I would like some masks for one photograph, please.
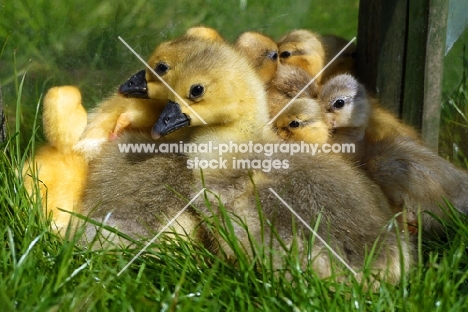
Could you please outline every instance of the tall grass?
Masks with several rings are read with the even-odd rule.
[[[298,263],[297,255],[293,247],[285,258],[283,270],[275,271],[261,248],[253,258],[245,256],[244,249],[251,246],[241,246],[230,226],[220,226],[221,220],[214,218],[207,221],[212,231],[217,231],[234,251],[236,261],[222,255],[214,255],[200,243],[175,234],[163,235],[122,273],[117,275],[143,247],[143,242],[136,241],[129,247],[114,246],[101,248],[95,242],[87,243],[81,237],[82,231],[69,232],[64,240],[50,230],[51,219],[43,214],[41,203],[28,195],[18,174],[33,151],[19,152],[15,136],[20,133],[11,132],[10,138],[2,147],[0,155],[0,173],[3,182],[0,186],[0,232],[3,238],[0,242],[0,301],[4,310],[37,311],[139,311],[143,310],[184,311],[212,310],[246,311],[250,310],[271,311],[308,311],[312,310],[341,311],[420,311],[426,309],[432,311],[462,311],[468,308],[468,217],[450,211],[443,225],[447,235],[445,240],[423,241],[419,238],[416,265],[398,286],[382,283],[375,293],[355,280],[350,272],[346,283],[338,282],[335,276],[321,281],[311,269],[302,270]],[[237,221],[224,211],[222,224]],[[31,147],[35,145],[33,135],[29,140]]]

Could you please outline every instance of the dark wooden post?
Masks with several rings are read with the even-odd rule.
[[[358,78],[373,93],[380,99],[383,105],[398,115],[405,121],[421,130],[422,136],[426,144],[437,150],[440,116],[443,63],[448,5],[448,0],[361,0],[359,11],[357,57]]]
[[[431,0],[431,4],[429,10],[428,23],[427,48],[425,68],[424,95],[424,104],[422,130],[422,136],[426,143],[437,150],[438,144],[442,95],[443,65],[446,45],[447,23],[449,5],[449,1],[445,0]]]
[[[401,112],[402,94],[402,84],[404,68],[406,41],[406,21],[408,0],[396,0],[392,1],[378,0],[360,0],[359,13],[357,47],[357,57],[358,79],[365,84],[369,91],[379,98],[384,106],[400,116]]]

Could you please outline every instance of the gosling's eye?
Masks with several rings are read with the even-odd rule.
[[[161,76],[165,74],[166,74],[169,69],[169,66],[163,62],[159,62],[156,66],[155,69],[156,73]]]
[[[289,125],[290,128],[296,128],[300,126],[300,123],[296,120],[294,120],[290,122]]]
[[[197,85],[192,85],[190,89],[189,98],[192,99],[196,99],[198,98],[204,94],[204,88],[202,85],[196,84]]]
[[[342,99],[337,99],[332,105],[333,108],[338,109],[342,108],[345,104],[345,101]]]
[[[287,58],[291,56],[291,53],[288,51],[283,51],[282,53],[281,51],[280,57],[283,58]]]
[[[278,59],[278,55],[277,51],[269,51],[267,54],[267,55],[271,60],[276,61]]]

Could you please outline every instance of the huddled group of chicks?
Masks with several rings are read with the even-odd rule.
[[[440,157],[424,145],[416,131],[379,106],[378,101],[369,97],[364,87],[354,77],[354,45],[350,46],[324,70],[325,65],[347,44],[346,40],[333,36],[322,36],[307,30],[294,30],[276,41],[258,32],[247,32],[240,35],[234,44],[227,43],[215,29],[195,26],[179,38],[159,44],[147,62],[151,68],[140,71],[119,87],[119,91],[87,114],[82,106],[80,91],[69,86],[51,88],[44,99],[43,124],[48,144],[37,151],[34,162],[37,166],[41,198],[47,211],[51,211],[58,230],[63,233],[70,220],[70,214],[65,210],[81,213],[132,236],[150,237],[158,232],[193,198],[190,207],[175,220],[171,231],[201,240],[215,253],[220,251],[232,258],[235,254],[218,230],[206,224],[208,219],[219,218],[219,226],[227,226],[226,215],[230,215],[234,233],[247,254],[253,255],[252,244],[270,254],[276,268],[281,268],[283,255],[293,248],[298,251],[303,266],[311,265],[320,277],[330,276],[337,261],[323,241],[315,239],[313,246],[308,243],[314,233],[291,213],[282,201],[288,204],[352,268],[360,273],[366,268],[388,282],[397,283],[413,262],[412,233],[418,230],[434,234],[441,232],[440,224],[427,211],[441,218],[446,199],[464,214],[468,212],[468,174]],[[261,143],[304,142],[312,144],[354,143],[356,153],[300,154],[288,157],[289,169],[266,172],[256,169],[187,169],[187,160],[197,157],[201,159],[218,159],[218,152],[191,151],[182,153],[120,153],[119,143],[167,143],[202,143],[210,142]],[[230,158],[273,159],[279,155],[242,154],[234,150],[223,155]],[[26,184],[33,190],[34,172],[25,170]],[[89,223],[85,234],[90,239],[96,234],[97,228]],[[375,243],[377,247],[371,264],[364,263]],[[204,188],[204,196],[196,196]]]

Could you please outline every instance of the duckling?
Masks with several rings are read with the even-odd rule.
[[[328,142],[330,134],[328,124],[326,123],[323,111],[318,102],[312,99],[302,98],[294,100],[291,105],[284,110],[280,116],[276,119],[274,123],[276,131],[279,137],[286,141],[290,141],[323,144]]]
[[[214,41],[223,42],[224,40],[222,36],[214,29],[209,27],[203,26],[197,26],[189,28],[186,32],[186,36],[196,37],[210,41]]]
[[[279,137],[287,141],[314,144],[318,148],[320,148],[325,144],[330,142],[342,144],[352,142],[356,145],[362,140],[364,128],[363,121],[367,120],[367,112],[362,107],[357,111],[363,115],[363,120],[340,120],[340,116],[328,121],[325,117],[325,112],[319,103],[316,99],[302,98],[297,99],[278,116],[274,123]],[[335,128],[332,141],[331,128],[329,125],[333,122],[334,127],[335,125],[353,124],[354,129],[349,127],[341,128]],[[403,228],[407,229],[407,223],[403,216],[398,215],[397,220]],[[347,98],[347,96],[355,96],[347,90],[341,90],[342,98]],[[401,212],[401,207],[392,205],[390,207],[394,213]],[[362,152],[363,147],[360,145],[358,151],[350,149],[351,156],[355,157],[356,152]],[[342,148],[343,155],[347,155],[347,149]],[[414,227],[410,226],[408,230],[414,231]],[[327,113],[330,119],[333,113]],[[359,103],[365,107],[367,103]],[[356,159],[348,156],[351,160]],[[357,104],[360,101],[356,100]],[[322,151],[318,149],[315,151]]]
[[[281,64],[288,64],[300,67],[306,71],[310,76],[315,77],[322,69],[325,66],[326,52],[321,40],[321,36],[308,30],[302,29],[296,30],[289,33],[278,40],[278,45],[280,60]],[[316,77],[316,82],[320,84],[323,74]]]
[[[178,211],[183,208],[190,198],[190,190],[192,190],[192,170],[187,169],[187,157],[180,153],[162,153],[142,155],[132,153],[123,158],[119,148],[124,144],[153,143],[148,131],[147,135],[139,129],[134,129],[123,134],[115,140],[110,142],[104,142],[101,152],[90,163],[90,172],[83,200],[83,213],[97,220],[103,221],[110,212],[108,224],[116,227],[127,234],[136,237],[147,236],[163,228],[169,218],[176,215]],[[172,41],[163,43],[156,48],[148,63],[154,67],[156,72],[169,83],[174,82],[171,78],[172,72],[177,69],[181,61],[188,58],[194,51],[198,51],[196,47],[222,41],[220,40],[209,40],[195,36],[185,35]],[[144,90],[147,86],[147,96],[153,99],[176,96],[167,90],[161,91],[156,91],[162,83],[155,80],[156,76],[152,74],[146,79],[141,72],[131,78],[131,84],[128,84],[129,90],[128,96],[139,96],[138,90]],[[196,236],[198,219],[190,207],[187,213],[180,216],[176,221],[180,225],[173,230],[182,235],[190,234]],[[180,134],[183,129],[175,135],[159,140],[156,149],[161,144],[176,144],[185,142],[186,136]],[[141,184],[135,184],[135,181],[145,180],[144,177],[148,170],[153,171],[151,179],[153,186],[149,191],[150,184],[146,183],[147,188],[142,188]],[[86,231],[88,239],[92,239],[96,231],[94,226],[88,225]],[[178,180],[170,176],[171,172],[177,172]]]
[[[118,95],[114,95],[99,104],[89,112],[89,122],[80,139],[74,147],[75,151],[82,154],[89,161],[93,159],[100,151],[102,144],[107,141],[115,139],[126,129],[131,127],[146,128],[158,117],[163,105],[163,101],[155,100],[131,98],[125,98]]]
[[[355,152],[346,156],[354,161],[360,161],[366,147],[382,140],[388,136],[398,135],[399,136],[407,136],[416,141],[420,142],[420,137],[416,130],[400,121],[392,114],[380,106],[377,100],[368,97],[364,86],[360,84],[354,77],[348,74],[342,74],[334,77],[324,84],[319,96],[319,101],[326,113],[325,114],[333,133],[332,139],[333,143],[338,143],[343,144],[350,143],[355,144],[356,150]]]
[[[187,169],[187,156],[182,153],[154,153],[134,152],[122,153],[120,147],[126,144],[143,144],[157,148],[161,148],[162,144],[155,144],[148,133],[135,130],[128,130],[115,140],[104,143],[100,154],[90,164],[89,174],[82,202],[82,213],[97,221],[113,227],[135,239],[143,238],[148,239],[155,235],[186,206],[195,193],[201,191],[194,188],[192,184],[193,178],[192,170]],[[200,221],[193,204],[173,222],[170,231],[182,236],[187,236],[204,241],[203,227],[199,225]],[[88,241],[93,240],[97,231],[97,227],[91,224],[87,224],[85,234]],[[128,245],[129,242],[116,236],[112,235],[108,238],[110,242]],[[179,140],[174,141],[166,140],[165,144],[179,144]],[[104,231],[105,235],[111,234]]]
[[[435,154],[431,149],[408,137],[400,136],[391,136],[373,144],[371,148],[367,148],[363,160],[363,168],[366,172],[382,189],[394,206],[398,206],[403,210],[407,212],[409,224],[413,227],[413,234],[421,229],[426,236],[438,236],[443,235],[443,229],[440,223],[431,216],[428,212],[440,218],[445,216],[442,207],[446,207],[445,200],[452,204],[460,213],[468,214],[468,197],[466,193],[468,186],[468,171],[457,168],[451,163]],[[418,224],[418,215],[422,212],[421,216],[422,224]]]
[[[25,185],[31,195],[35,195],[36,183],[39,183],[39,193],[45,213],[52,213],[55,229],[62,235],[70,220],[70,214],[57,209],[59,208],[69,211],[76,211],[80,201],[87,175],[87,164],[83,157],[73,151],[72,147],[78,140],[86,125],[87,119],[86,112],[81,103],[81,93],[76,87],[70,86],[52,87],[43,98],[43,123],[44,133],[48,141],[47,144],[38,149],[33,160],[29,160],[24,167],[23,173]]]
[[[188,29],[183,37],[176,39],[177,42],[169,41],[161,43],[152,54],[147,62],[161,78],[168,72],[170,68],[177,65],[179,58],[179,54],[190,50],[191,39],[198,39],[212,41],[225,41],[215,29],[202,26],[196,26]],[[157,99],[166,100],[166,95],[169,91],[162,81],[150,70],[147,68],[136,73],[132,77],[119,87],[118,93],[126,97],[153,99]],[[162,55],[160,52],[161,50],[165,52]],[[185,49],[182,45],[186,45]]]
[[[138,128],[142,130],[146,129],[149,131],[154,121],[158,119],[160,113],[164,105],[164,101],[138,98],[127,98],[117,95],[115,95],[96,106],[89,114],[89,122],[80,139],[74,146],[75,151],[82,154],[89,162],[99,154],[103,143],[116,138],[127,128]]]
[[[309,223],[313,223],[320,214],[324,221],[317,231],[355,268],[362,268],[366,248],[370,248],[393,215],[384,196],[378,187],[352,166],[338,156],[318,154],[312,160],[309,154],[288,159],[289,170],[275,170],[267,172],[258,169],[242,170],[235,168],[204,170],[203,184],[217,196],[208,196],[214,211],[200,206],[201,214],[211,217],[221,214],[216,208],[220,200],[229,212],[239,217],[249,228],[250,238],[241,225],[234,225],[234,234],[245,247],[252,237],[266,249],[270,246],[276,250],[281,250],[281,245],[271,234],[269,226],[262,226],[264,220],[268,220],[286,246],[298,245],[305,261],[307,252],[312,254],[312,265],[319,275],[325,277],[331,275],[330,258],[322,243],[316,242],[311,251],[307,250],[307,237],[311,234],[307,228],[298,225],[299,233],[294,233],[291,213],[271,194],[270,189],[274,189]],[[190,129],[191,142],[198,144],[212,141],[214,145],[229,142],[241,143],[251,141],[264,144],[279,142],[271,137],[272,130],[264,127],[269,118],[267,112],[267,103],[261,82],[242,57],[225,44],[211,44],[192,54],[187,60],[174,70],[174,89],[184,96],[191,109],[184,105],[179,105],[174,98],[170,98],[152,132],[153,138],[158,139],[181,129]],[[411,262],[411,245],[403,240],[399,246],[397,235],[391,231],[384,231],[382,242],[385,247],[380,249],[372,269],[392,283],[397,283],[401,276],[401,265],[408,267]],[[234,253],[224,241],[215,233],[220,248],[229,256],[234,257]],[[259,155],[242,155],[251,161],[273,160]],[[215,155],[197,152],[186,154],[190,157],[198,156],[209,159]],[[259,196],[263,218],[258,217],[255,193]],[[280,266],[277,255],[273,251],[276,267]],[[240,153],[231,151],[230,156],[241,157]],[[361,218],[366,215],[369,222],[363,223]],[[194,113],[204,118],[204,124]],[[196,179],[193,183],[201,185],[201,181]]]
[[[326,68],[322,74],[322,83],[324,83],[330,78],[340,74],[345,74],[345,73],[353,75],[355,74],[355,65],[356,45],[352,43]],[[325,35],[321,37],[321,41],[325,51],[325,58],[324,65],[329,63],[350,41],[334,35]]]
[[[264,170],[214,169],[204,171],[204,180],[199,179],[199,170],[187,170],[184,157],[204,156],[206,160],[214,156],[197,151],[190,151],[182,155],[165,155],[152,153],[146,155],[128,154],[123,157],[115,142],[107,142],[99,158],[91,166],[84,204],[84,210],[91,218],[102,219],[111,212],[109,223],[131,234],[139,235],[146,224],[155,232],[162,228],[163,222],[159,217],[168,219],[175,215],[187,201],[177,202],[166,195],[160,195],[164,184],[172,185],[186,199],[193,198],[194,194],[205,186],[213,191],[207,194],[214,211],[204,205],[204,200],[198,199],[193,204],[199,212],[186,214],[186,220],[179,221],[180,228],[174,230],[192,234],[201,215],[208,217],[221,217],[218,207],[218,196],[230,214],[238,215],[247,225],[252,238],[261,244],[260,248],[272,253],[277,268],[281,266],[282,244],[278,242],[265,222],[269,221],[287,247],[298,246],[305,266],[310,252],[312,265],[320,276],[325,277],[332,274],[330,254],[319,241],[308,251],[308,240],[311,236],[310,230],[300,224],[297,233],[293,231],[293,223],[299,224],[285,207],[270,193],[270,188],[274,189],[309,223],[314,223],[321,214],[322,222],[317,230],[353,268],[361,268],[364,264],[365,248],[370,248],[381,233],[384,248],[378,250],[372,269],[392,283],[397,283],[401,276],[401,265],[407,267],[411,262],[411,245],[402,242],[402,258],[398,246],[396,233],[381,230],[392,216],[378,188],[350,165],[327,156],[303,157],[292,159],[288,170],[274,170],[267,174]],[[173,97],[165,107],[152,131],[152,136],[159,140],[173,131],[190,130],[189,143],[201,144],[211,141],[216,144],[232,141],[238,143],[250,141],[265,143],[280,142],[271,138],[271,130],[263,127],[268,120],[267,107],[263,84],[245,59],[226,44],[216,43],[198,47],[175,69],[171,85],[204,120],[206,125],[186,106],[180,106]],[[216,252],[219,247],[232,258],[235,254],[214,230],[214,243],[209,246]],[[234,224],[235,234],[248,251],[250,240],[242,225]],[[127,132],[116,141],[123,142],[138,142],[132,132]],[[259,218],[255,194],[259,195],[263,217]],[[272,160],[256,155],[244,155],[250,160]],[[239,152],[230,152],[230,156],[240,156]],[[368,223],[361,222],[364,214]]]
[[[175,39],[171,41],[161,43],[154,51],[147,62],[159,76],[164,78],[164,80],[170,80],[171,70],[175,68],[180,63],[182,59],[201,43],[210,42],[223,42],[222,37],[214,29],[205,27],[195,27],[189,29],[184,36]],[[171,92],[167,87],[148,67],[145,71],[145,76],[147,92],[147,97],[151,99],[156,99],[167,100],[168,96]],[[136,83],[129,88],[125,88],[126,84],[120,87],[120,92],[127,96],[132,96],[135,86],[138,91],[140,84]],[[137,75],[142,74],[140,71]]]
[[[73,146],[78,140],[87,124],[87,113],[82,105],[80,92],[75,86],[64,86],[50,88],[43,99],[43,130],[49,145],[56,148],[59,151],[65,153],[71,152]]]
[[[418,208],[422,211],[428,211],[440,217],[444,214],[439,206],[444,204],[444,199],[448,199],[460,212],[468,213],[468,198],[465,193],[468,188],[468,173],[457,168],[444,159],[435,154],[423,144],[415,130],[401,122],[367,97],[364,87],[358,83],[356,79],[349,75],[341,75],[333,78],[324,85],[319,99],[326,108],[328,119],[335,132],[332,138],[333,142],[347,142],[359,144],[358,154],[353,155],[353,159],[361,163],[364,170],[382,189],[389,200],[392,206],[407,211],[409,224],[413,226],[417,225]],[[422,216],[423,223],[421,227],[426,234],[440,233],[440,224],[425,212]]]
[[[203,26],[191,27],[186,31],[185,35],[172,41],[162,42],[154,51],[147,62],[160,77],[164,77],[172,67],[176,66],[181,58],[190,51],[192,44],[197,44],[198,40],[213,42],[223,42],[224,40],[220,34],[215,29]],[[170,93],[165,84],[150,70],[147,68],[133,75],[130,79],[119,87],[119,94],[127,97],[166,100],[167,98],[166,94]]]
[[[279,61],[278,56],[278,47],[275,41],[271,38],[258,32],[250,31],[241,34],[235,42],[235,47],[241,51],[251,62],[252,65],[260,76],[262,81],[267,84],[275,77]]]
[[[380,106],[377,100],[373,99],[368,96],[364,86],[360,84],[352,75],[347,74],[343,74],[335,77],[323,85],[320,95],[320,100],[327,112],[326,114],[331,126],[336,129],[341,128],[359,128],[361,131],[357,138],[362,139],[363,130],[365,130],[366,140],[373,142],[377,142],[388,136],[396,133],[400,136],[406,136],[418,141],[420,141],[420,136],[415,129],[410,126],[405,124],[392,114]]]
[[[364,138],[371,114],[370,103],[367,97],[364,86],[358,84],[352,76],[348,75],[338,75],[325,83],[320,93],[319,100],[323,108],[330,127],[334,133],[331,138],[334,144],[354,144],[355,148],[350,154],[343,153],[344,156],[354,161],[359,161],[364,152]]]
[[[165,104],[169,90],[151,71],[142,70],[134,75],[126,82],[119,87],[118,93],[101,103],[93,109],[89,116],[89,123],[80,140],[75,146],[75,150],[83,154],[89,162],[100,152],[102,144],[110,139],[116,139],[126,128],[137,128],[149,130],[156,120]],[[148,62],[160,77],[164,76],[170,68],[177,65],[178,60],[183,52],[187,53],[192,45],[196,45],[200,40],[217,41],[222,41],[222,38],[214,29],[200,26],[188,29],[185,36],[174,41],[161,43],[150,58]],[[160,49],[165,50],[165,54],[159,54]]]
[[[312,82],[312,78],[304,69],[290,65],[279,64],[277,74],[272,81],[268,84],[267,89],[268,105],[270,117],[274,118],[290,101],[296,97],[301,98],[307,98],[312,99],[318,97],[319,89],[316,83]]]

